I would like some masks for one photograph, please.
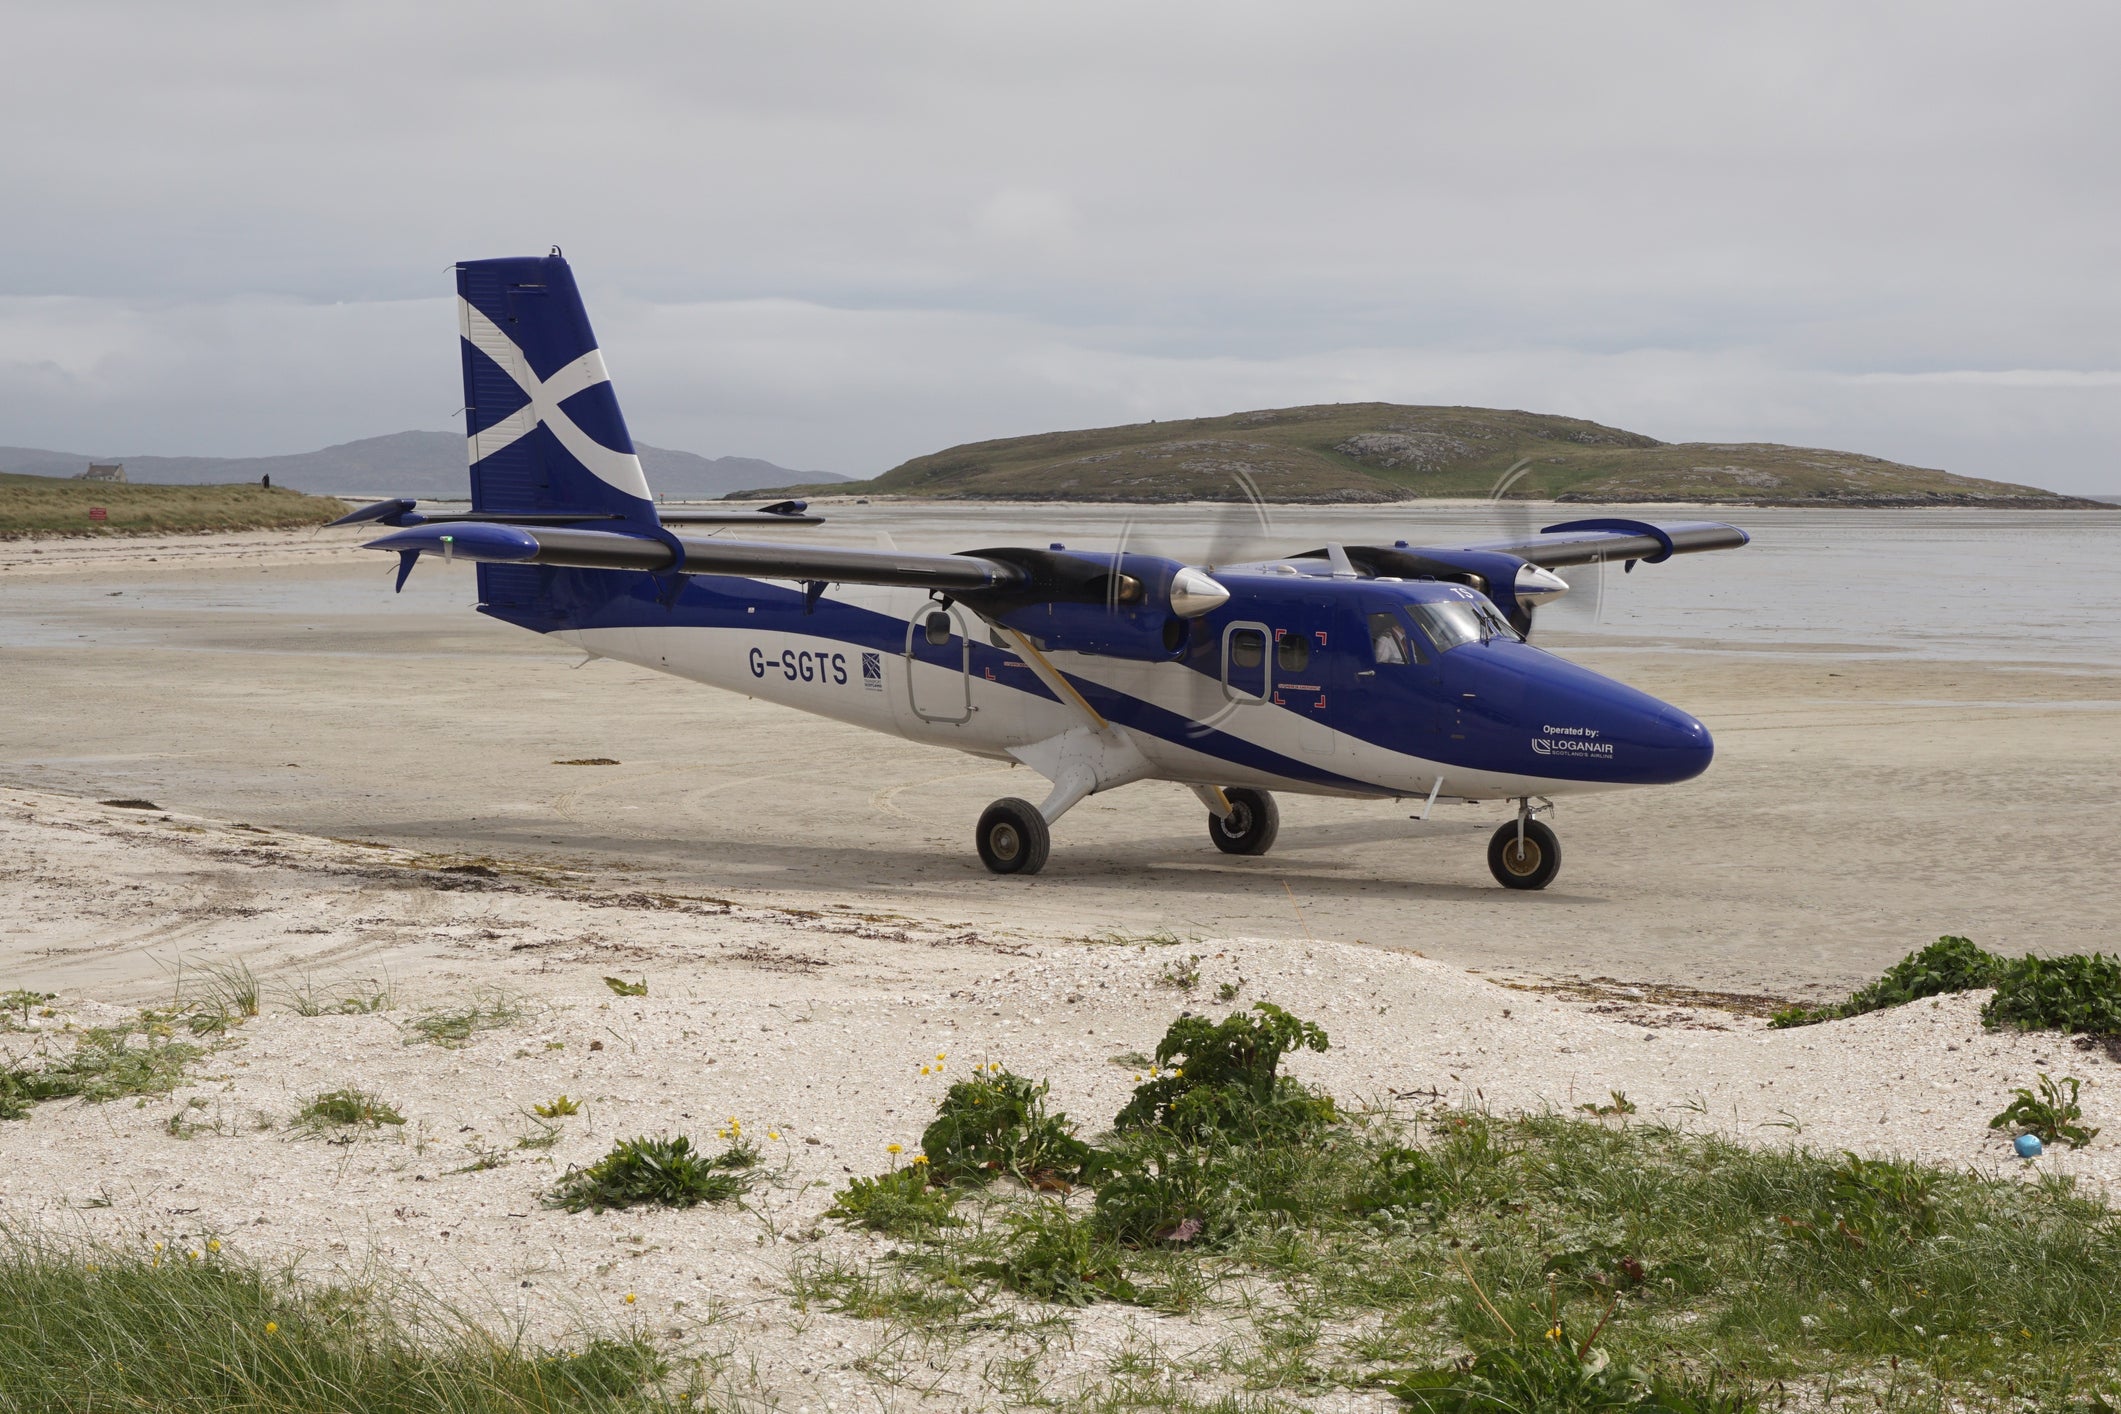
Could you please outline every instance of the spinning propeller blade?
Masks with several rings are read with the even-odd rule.
[[[1543,616],[1551,623],[1571,618],[1579,622],[1602,623],[1605,597],[1604,559],[1569,569],[1565,575],[1529,565],[1519,576],[1518,593],[1526,638],[1532,637],[1532,625]],[[1540,529],[1531,497],[1512,497],[1511,492],[1532,468],[1531,458],[1522,458],[1503,472],[1485,500],[1500,527],[1513,539],[1531,539]]]

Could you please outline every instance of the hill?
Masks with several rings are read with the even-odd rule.
[[[1352,503],[1489,496],[1513,465],[1526,464],[1507,492],[1514,497],[1590,502],[1720,501],[1801,505],[2067,507],[2094,504],[2027,486],[1964,477],[1856,453],[1759,443],[1673,443],[1584,420],[1512,410],[1363,403],[1272,409],[1218,417],[1043,434],[962,445],[906,462],[872,481],[800,489],[972,499],[1135,501],[1233,500],[1243,496],[1240,472],[1270,501]]]
[[[409,431],[352,441],[301,454],[243,458],[139,456],[108,457],[21,447],[0,447],[0,472],[70,478],[92,461],[123,461],[130,482],[181,484],[257,482],[267,474],[276,483],[316,492],[461,499],[468,494],[463,436],[447,431]],[[658,495],[674,499],[716,498],[748,486],[800,479],[828,485],[846,479],[831,473],[795,471],[760,459],[739,457],[706,458],[693,453],[639,444],[638,449],[649,483]]]
[[[345,503],[331,497],[311,496],[277,486],[268,490],[253,482],[231,485],[161,485],[94,483],[40,476],[0,473],[0,539],[37,535],[92,535],[302,528],[321,524],[345,512]],[[90,520],[90,507],[105,508],[107,521]]]

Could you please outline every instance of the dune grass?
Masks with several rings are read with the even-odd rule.
[[[123,1097],[139,1097],[166,1094],[184,1082],[184,1067],[204,1053],[200,1045],[174,1040],[167,1014],[145,1011],[134,1023],[120,1026],[88,1028],[80,1032],[70,1052],[40,1060],[16,1060],[0,1063],[0,1120],[23,1118],[36,1103],[69,1098],[95,1103]]]
[[[688,1407],[662,1391],[664,1364],[647,1342],[624,1334],[594,1337],[569,1348],[541,1348],[485,1330],[433,1304],[393,1305],[372,1291],[341,1285],[305,1286],[272,1276],[204,1245],[183,1250],[65,1249],[0,1232],[0,1408],[27,1414],[67,1411],[294,1411],[298,1414],[513,1414],[520,1411],[613,1411]]]
[[[976,1325],[1031,1304],[1064,1307],[1106,1302],[1228,1315],[1250,1334],[1222,1342],[1208,1362],[1137,1361],[1146,1388],[1227,1382],[1271,1398],[1367,1385],[1423,1410],[1750,1410],[1800,1391],[1805,1407],[1942,1408],[2097,1408],[2121,1398],[2121,1214],[2061,1179],[1994,1179],[1884,1159],[1748,1146],[1627,1114],[1499,1116],[1451,1108],[1411,1114],[1348,1106],[1277,1073],[1281,1051],[1324,1048],[1325,1034],[1295,1018],[1264,1010],[1255,1018],[1181,1018],[1157,1053],[1166,1072],[1145,1082],[1081,1170],[1087,1186],[1059,1196],[1012,1183],[919,1191],[912,1167],[887,1176],[894,1222],[879,1221],[878,1181],[850,1186],[835,1217],[899,1237],[870,1261],[801,1265],[792,1295],[934,1334],[945,1318]],[[949,1295],[961,1318],[914,1299],[922,1286]]]
[[[320,525],[345,512],[345,505],[334,498],[248,484],[226,485],[118,484],[0,473],[0,539],[50,535],[113,535],[292,528]],[[104,507],[109,519],[100,522],[89,519],[90,507]]]

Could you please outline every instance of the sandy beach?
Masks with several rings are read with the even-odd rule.
[[[1545,894],[1509,895],[1488,882],[1480,852],[1493,810],[1417,823],[1378,805],[1288,800],[1281,846],[1266,859],[1231,861],[1208,846],[1196,802],[1175,787],[1140,786],[1093,799],[1062,823],[1047,874],[996,881],[971,857],[968,826],[985,800],[1023,788],[1003,771],[559,650],[467,611],[468,576],[433,575],[399,601],[376,594],[379,570],[338,536],[2,547],[7,713],[0,727],[0,979],[58,996],[0,1044],[19,1057],[199,984],[202,967],[240,961],[264,981],[262,1014],[217,1038],[183,1089],[140,1105],[51,1103],[0,1129],[0,1220],[49,1232],[227,1248],[313,1273],[388,1273],[546,1337],[644,1312],[656,1336],[742,1361],[751,1390],[795,1408],[979,1405],[981,1360],[1009,1354],[1004,1335],[901,1391],[911,1355],[864,1323],[791,1305],[791,1263],[872,1252],[877,1242],[820,1220],[833,1189],[916,1141],[945,1080],[918,1075],[937,1052],[1051,1078],[1059,1108],[1109,1116],[1132,1087],[1132,1062],[1178,1013],[1269,999],[1323,1024],[1335,1044],[1293,1068],[1337,1093],[1412,1111],[1436,1103],[1565,1110],[1620,1089],[1650,1118],[1744,1137],[2003,1171],[2008,1153],[1986,1122],[2038,1070],[2084,1076],[2086,1120],[2121,1133],[2116,1062],[2058,1037],[1984,1034],[1978,993],[1799,1031],[1767,1029],[1765,999],[1836,995],[1943,932],[2001,951],[2110,948],[2117,852],[2092,812],[2111,801],[2121,672],[2094,664],[1939,662],[1865,651],[1555,637],[1554,646],[1697,712],[1718,736],[1718,763],[1692,786],[1567,806],[1564,876]],[[710,1133],[733,1116],[762,1136],[779,1177],[748,1208],[569,1216],[540,1205],[556,1174],[634,1133]],[[1129,1342],[1192,1349],[1231,1337],[1227,1312],[1169,1316],[1104,1305],[1079,1313],[1047,1376],[1091,1384]],[[335,1145],[290,1126],[302,1097],[348,1083],[390,1096],[409,1122],[379,1137]],[[453,1050],[418,1040],[418,1016],[479,997],[505,999],[510,1019]],[[520,1150],[531,1104],[563,1091],[586,1102],[550,1150]],[[369,1015],[297,1015],[294,995],[387,988],[386,1005]],[[2105,1189],[2121,1176],[2107,1141],[2040,1161]],[[1385,1408],[1381,1396],[1344,1391],[1315,1408]],[[609,975],[647,980],[647,997],[613,996]],[[1172,963],[1196,956],[1199,982],[1173,986]]]

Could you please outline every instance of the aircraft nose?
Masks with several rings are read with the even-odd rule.
[[[1659,704],[1660,709],[1644,735],[1650,739],[1650,763],[1658,773],[1654,783],[1665,784],[1688,780],[1705,773],[1714,758],[1714,742],[1706,726],[1688,713],[1665,704]]]

